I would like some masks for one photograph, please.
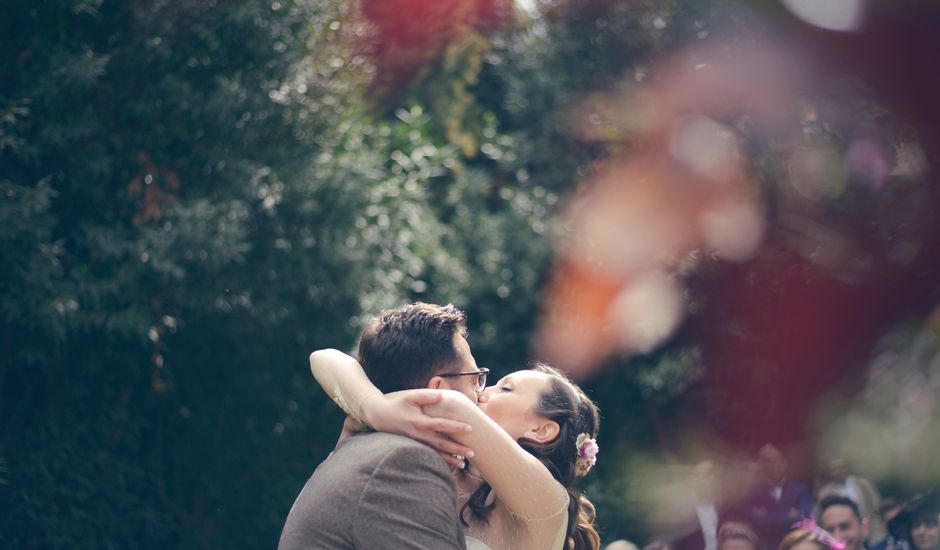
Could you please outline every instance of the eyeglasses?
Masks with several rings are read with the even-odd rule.
[[[440,374],[437,376],[446,377],[473,376],[477,376],[475,383],[475,389],[477,392],[481,392],[485,389],[487,377],[489,370],[488,368],[482,368],[477,371],[470,372],[450,373]]]

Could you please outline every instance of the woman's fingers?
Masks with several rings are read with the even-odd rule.
[[[444,392],[436,390],[416,390],[405,394],[405,402],[414,408],[418,416],[414,416],[414,427],[418,430],[427,430],[455,435],[471,431],[471,426],[465,422],[457,421],[442,417],[428,415],[422,407],[438,404],[443,398]]]
[[[460,456],[454,455],[448,453],[438,452],[452,469],[463,470],[466,466],[466,462],[465,458]]]
[[[390,393],[380,399],[368,400],[362,404],[362,409],[370,412],[369,419],[375,429],[404,435],[427,444],[444,455],[455,455],[456,459],[448,461],[452,466],[473,454],[472,450],[454,440],[471,430],[471,426],[467,423],[447,418],[427,415],[427,411],[435,411],[445,400],[446,391],[427,389],[421,389]]]
[[[336,444],[337,446],[346,439],[351,436],[356,432],[356,428],[361,424],[357,420],[350,416],[347,416],[345,419],[341,429],[341,432]]]
[[[441,418],[428,417],[424,417],[420,426],[416,426],[420,429],[429,430],[445,434],[455,434],[453,435],[465,434],[471,431],[471,426],[466,423],[458,421]]]

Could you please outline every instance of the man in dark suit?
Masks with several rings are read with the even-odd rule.
[[[670,546],[675,550],[716,550],[718,542],[718,529],[721,524],[723,512],[720,508],[720,502],[716,480],[715,466],[712,460],[703,460],[693,467],[693,474],[690,480],[690,494],[684,510],[685,514],[676,514],[684,521],[680,521],[676,528],[678,535]]]
[[[372,432],[355,435],[343,440],[329,457],[317,468],[294,503],[281,534],[278,550],[335,549],[466,549],[466,544],[457,515],[455,482],[448,464],[436,451],[412,439],[392,434]],[[478,382],[483,379],[466,342],[466,320],[463,312],[454,307],[418,303],[385,312],[371,321],[362,334],[359,349],[359,360],[372,382],[384,393],[405,389],[429,387],[459,390],[476,402]]]
[[[805,484],[787,479],[787,463],[782,453],[774,445],[766,444],[758,451],[757,460],[758,472],[761,478],[743,502],[742,512],[745,518],[757,531],[768,548],[777,548],[781,540],[794,524],[804,518],[812,517],[812,500],[810,491]]]

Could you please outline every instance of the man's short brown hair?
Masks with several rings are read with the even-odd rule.
[[[358,359],[369,378],[378,389],[384,393],[408,389],[423,388],[434,375],[441,373],[459,362],[461,358],[454,344],[454,335],[466,336],[466,314],[451,304],[443,306],[418,302],[395,309],[384,311],[370,321],[363,332],[359,344]]]

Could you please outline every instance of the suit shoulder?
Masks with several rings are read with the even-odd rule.
[[[397,462],[403,460],[408,460],[420,464],[425,464],[449,471],[446,463],[438,453],[423,443],[401,435],[378,432],[355,435],[344,442],[337,451],[344,455],[354,455],[362,457],[371,457],[376,462]]]
[[[384,452],[384,462],[397,462],[404,461],[416,465],[423,465],[446,472],[450,472],[446,462],[435,450],[422,443],[407,437],[393,434],[375,434],[384,436],[379,443]]]
[[[352,451],[359,452],[366,450],[372,452],[383,449],[391,450],[400,449],[406,449],[410,448],[427,450],[433,453],[433,451],[426,445],[408,437],[395,434],[380,432],[369,432],[355,435],[342,442],[337,449],[346,452]]]
[[[421,448],[430,450],[428,446],[418,441],[408,437],[396,434],[381,432],[373,432],[368,434],[363,434],[371,443],[378,445],[387,446],[393,448]]]

